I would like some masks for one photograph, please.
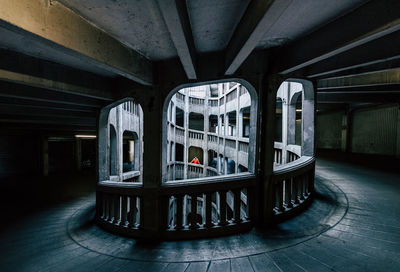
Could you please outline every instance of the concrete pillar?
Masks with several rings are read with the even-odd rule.
[[[144,143],[143,164],[143,193],[142,198],[146,201],[142,201],[143,209],[142,218],[141,227],[144,231],[144,236],[151,238],[157,238],[163,225],[163,213],[166,207],[161,204],[165,204],[159,195],[159,187],[161,186],[162,178],[162,147],[166,147],[162,143],[162,99],[160,96],[160,90],[156,89],[150,89],[148,95],[142,103],[144,118],[143,126],[144,130],[143,136],[145,140]]]
[[[109,112],[109,108],[104,108],[100,113],[98,120],[98,133],[97,137],[98,141],[97,140],[98,146],[98,175],[99,181],[109,180],[110,159],[109,152],[110,147],[109,136],[109,129],[108,122]]]
[[[314,156],[314,152],[315,146],[314,137],[315,115],[314,87],[313,83],[309,81],[302,82],[304,90],[302,108],[302,155],[309,156]]]
[[[292,111],[292,105],[290,105],[290,82],[283,82],[280,88],[282,88],[282,162],[280,163],[285,164],[287,161],[287,145],[294,141],[295,115],[295,107],[294,110],[294,116],[292,116],[293,112]]]
[[[116,155],[117,161],[117,174],[119,177],[119,181],[123,182],[123,135],[122,118],[122,105],[117,107],[116,108],[116,117],[117,115],[116,124],[117,144],[117,157]]]
[[[189,130],[188,132],[189,126],[189,92],[186,88],[185,92],[184,121],[184,179],[187,179],[188,177],[188,164],[189,138]]]
[[[261,223],[266,224],[272,224],[273,210],[274,205],[273,201],[273,181],[272,176],[273,172],[274,152],[275,121],[276,97],[277,91],[283,80],[277,75],[264,76],[259,81],[259,95],[261,110],[261,137],[260,142],[261,146],[260,148],[261,152],[260,157],[260,181],[256,190],[256,198],[258,198],[260,204],[254,212],[258,213]]]

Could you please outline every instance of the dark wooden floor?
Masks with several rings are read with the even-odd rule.
[[[7,271],[254,271],[400,271],[400,173],[379,170],[320,158],[317,162],[316,179],[317,197],[308,210],[296,217],[279,225],[273,229],[255,229],[248,233],[220,238],[176,242],[145,243],[107,233],[93,224],[94,194],[82,195],[77,198],[64,201],[28,214],[21,214],[21,219],[13,222],[0,234],[0,271]]]

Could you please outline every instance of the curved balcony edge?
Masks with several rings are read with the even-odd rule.
[[[97,183],[96,204],[96,215],[95,219],[99,226],[108,231],[122,235],[142,239],[154,239],[175,240],[205,238],[235,234],[250,230],[258,220],[256,212],[256,200],[256,189],[258,182],[258,177],[254,174],[247,172],[234,175],[218,176],[170,182],[165,182],[157,189],[157,193],[160,205],[160,220],[161,224],[157,227],[158,231],[151,233],[142,226],[143,217],[147,217],[142,211],[146,198],[142,183],[131,183],[104,181]],[[315,158],[304,156],[295,161],[275,167],[272,177],[272,199],[266,200],[272,202],[272,223],[278,223],[298,214],[308,206],[311,202],[314,190]]]

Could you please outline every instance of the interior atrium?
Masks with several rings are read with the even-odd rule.
[[[399,271],[400,262],[400,0],[145,0],[0,0],[0,182],[1,188],[0,271],[337,271]]]

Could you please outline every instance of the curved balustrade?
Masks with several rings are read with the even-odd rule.
[[[305,207],[305,204],[309,198],[314,189],[315,159],[312,157],[304,156],[297,160],[283,165],[276,166],[274,169],[273,178],[273,209],[275,216],[275,221],[281,221],[294,214],[297,209]]]
[[[261,205],[257,200],[255,193],[258,182],[255,175],[247,173],[223,176],[218,176],[217,169],[189,163],[187,170],[189,175],[200,177],[196,179],[165,182],[160,188],[157,194],[163,210],[160,219],[162,223],[159,236],[165,239],[181,239],[207,237],[232,234],[251,229],[257,219],[255,208]],[[146,233],[141,227],[143,213],[142,208],[146,200],[142,183],[131,183],[104,181],[97,184],[96,220],[104,229],[122,234],[141,238]],[[275,165],[272,178],[272,199],[266,200],[272,204],[272,222],[279,222],[294,215],[306,207],[310,200],[314,187],[315,158],[303,156],[296,160],[282,165]],[[176,162],[167,164],[167,168],[173,168],[174,175],[178,175],[180,169],[181,177],[172,177],[177,179],[183,178],[184,168],[184,162]],[[292,146],[292,152],[300,149]],[[203,177],[205,173],[211,177]]]
[[[249,230],[253,224],[252,218],[255,198],[253,197],[256,180],[254,175],[244,174],[239,174],[231,177],[220,177],[217,179],[214,177],[188,181],[166,183],[162,188],[162,193],[165,197],[167,211],[166,230],[163,237],[170,239],[179,239],[232,234],[237,232]]]
[[[274,145],[274,163],[278,165],[279,165],[295,161],[301,157],[301,146],[297,145],[288,145],[284,147],[282,143],[280,142],[275,142]],[[286,156],[284,156],[284,152],[286,152]]]
[[[108,230],[117,232],[123,234],[136,234],[140,229],[142,210],[143,204],[141,184],[135,183],[126,183],[107,181],[98,183],[96,191],[96,220],[98,224]]]

